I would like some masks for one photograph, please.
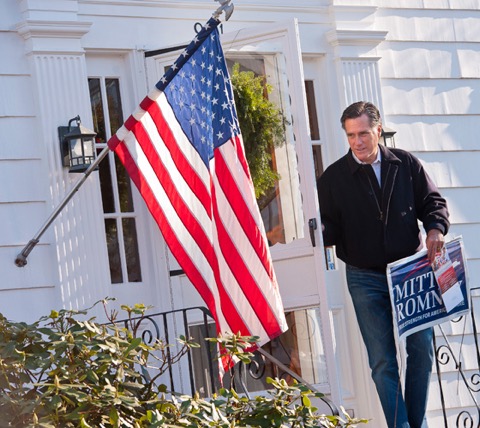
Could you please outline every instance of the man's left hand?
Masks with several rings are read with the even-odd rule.
[[[445,243],[445,239],[443,233],[437,229],[432,229],[427,233],[426,242],[427,252],[427,256],[431,264],[434,261],[436,254],[440,253],[443,248]]]

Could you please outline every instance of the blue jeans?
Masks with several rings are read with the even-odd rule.
[[[406,350],[407,354],[405,388],[405,397],[402,393],[394,334],[391,304],[386,275],[377,271],[362,269],[347,265],[346,274],[348,286],[352,299],[361,333],[367,349],[372,378],[375,384],[387,422],[389,428],[427,428],[425,416],[433,359],[433,329],[429,328],[410,335],[406,339]]]

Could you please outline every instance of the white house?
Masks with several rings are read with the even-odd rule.
[[[480,109],[480,0],[236,0],[234,14],[222,26],[222,46],[228,59],[265,76],[274,89],[270,97],[281,106],[289,122],[285,144],[274,153],[281,180],[263,212],[283,301],[297,336],[291,343],[303,376],[356,415],[372,419],[371,427],[385,426],[367,366],[366,356],[346,289],[342,262],[333,259],[335,266],[328,269],[319,229],[309,229],[310,219],[320,220],[315,176],[346,152],[348,146],[338,118],[345,107],[356,100],[370,100],[380,107],[386,127],[396,130],[395,145],[419,157],[449,203],[452,226],[448,238],[463,235],[471,287],[480,283],[480,208],[480,150],[475,135]],[[115,305],[144,302],[160,312],[202,304],[186,277],[170,275],[178,268],[137,191],[114,160],[113,153],[88,178],[42,236],[23,267],[16,266],[15,259],[81,177],[62,165],[58,128],[79,114],[83,125],[97,132],[97,149],[101,149],[191,39],[200,25],[207,21],[220,4],[210,0],[1,0],[0,32],[0,176],[3,185],[0,191],[0,312],[14,320],[33,321],[59,307],[84,309],[107,296],[117,298]],[[479,372],[472,331],[461,322],[444,328],[469,377]],[[472,398],[457,385],[455,367],[450,365],[445,376],[449,426],[456,426],[456,416],[463,410],[476,414]],[[436,379],[432,384],[428,417],[432,427],[445,426]]]

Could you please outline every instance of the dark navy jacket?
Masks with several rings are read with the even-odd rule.
[[[417,220],[422,222],[426,232],[435,227],[446,234],[449,228],[448,213],[446,202],[416,157],[403,150],[379,146],[381,153],[381,190],[370,166],[359,165],[354,159],[351,151],[326,169],[317,183],[322,221],[325,227],[323,234],[325,246],[336,245],[337,256],[346,263],[361,268],[384,270],[388,263],[413,254],[423,246]]]

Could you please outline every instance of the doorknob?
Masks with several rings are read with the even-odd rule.
[[[312,218],[308,221],[310,236],[313,248],[314,247],[316,246],[315,235],[314,233],[317,228],[317,222],[316,218]]]

